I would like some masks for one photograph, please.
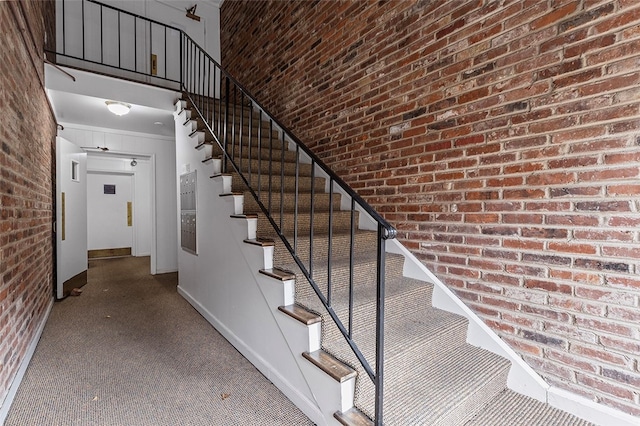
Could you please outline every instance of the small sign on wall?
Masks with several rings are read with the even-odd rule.
[[[114,184],[104,184],[104,194],[115,195],[116,193],[116,185]]]

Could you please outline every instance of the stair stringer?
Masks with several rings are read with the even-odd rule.
[[[304,326],[300,327],[277,307],[293,303],[293,282],[279,282],[258,272],[272,267],[273,247],[260,247],[244,243],[245,239],[255,238],[257,218],[241,217],[244,195],[219,196],[231,193],[231,176],[221,175],[209,178],[211,165],[202,163],[203,152],[194,149],[200,139],[197,133],[190,137],[191,128],[179,116],[176,121],[176,169],[179,174],[196,170],[198,179],[197,188],[198,241],[197,256],[179,249],[179,279],[178,292],[267,378],[271,381],[302,411],[315,423],[321,425],[339,425],[332,413],[353,405],[354,379],[347,383],[338,383],[302,357],[302,353],[319,345],[320,330]]]

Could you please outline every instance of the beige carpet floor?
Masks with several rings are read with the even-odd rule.
[[[177,274],[149,275],[149,258],[129,258],[90,260],[88,283],[80,296],[68,298],[55,304],[40,341],[11,408],[5,425],[259,425],[303,425],[312,424],[288,399],[237,351],[176,292]]]

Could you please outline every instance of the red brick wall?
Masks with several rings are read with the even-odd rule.
[[[43,45],[44,37],[44,17],[54,20],[50,2],[33,1],[29,2],[0,2],[0,130],[2,137],[0,141],[0,330],[0,406],[4,400],[26,351],[52,297],[52,275],[53,271],[52,230],[53,189],[52,176],[53,151],[55,144],[55,122],[47,101],[44,89]]]
[[[540,373],[552,384],[640,416],[640,307],[640,3],[635,0],[543,1],[303,1],[224,1],[221,12],[222,63],[272,112],[399,229],[399,238]]]

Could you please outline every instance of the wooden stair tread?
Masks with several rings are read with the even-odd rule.
[[[343,412],[338,411],[334,413],[334,418],[339,421],[342,425],[349,426],[372,426],[375,424],[366,415],[356,408],[353,407]]]
[[[275,241],[273,239],[267,238],[258,237],[254,239],[246,239],[242,241],[248,244],[255,245],[263,247],[273,246],[275,245]]]
[[[263,269],[259,270],[260,273],[279,280],[284,281],[295,279],[295,273],[281,268],[274,267],[270,269]]]
[[[305,358],[324,371],[337,381],[341,383],[345,382],[345,381],[356,377],[357,373],[355,370],[343,363],[328,353],[320,349],[313,352],[305,352],[301,355]]]
[[[258,217],[258,215],[250,214],[234,214],[230,215],[231,218],[244,219],[257,219]]]
[[[308,310],[300,305],[293,303],[295,304],[284,306],[279,306],[278,309],[282,312],[288,315],[302,323],[306,325],[311,325],[322,321],[322,317]]]

